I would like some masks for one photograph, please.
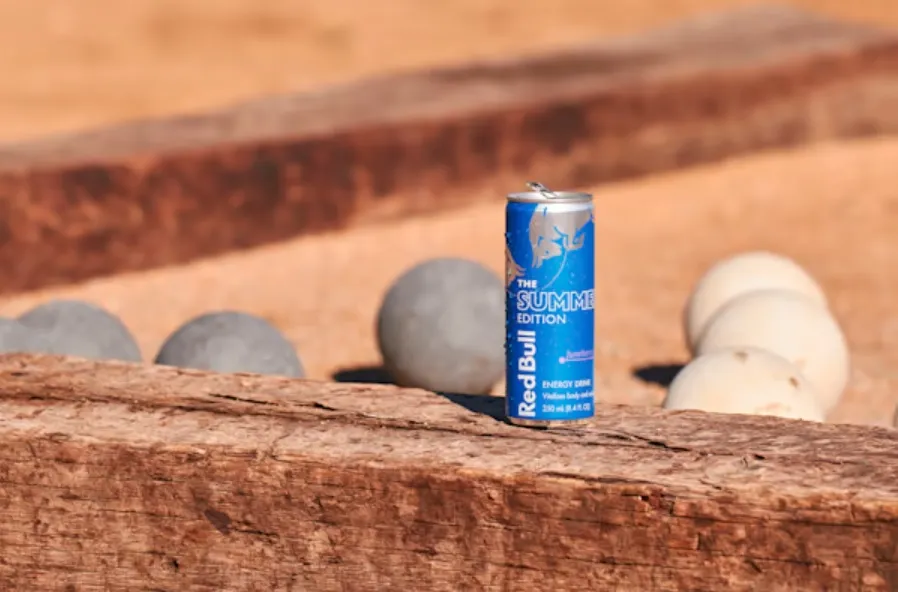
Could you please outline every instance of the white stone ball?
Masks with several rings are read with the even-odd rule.
[[[677,410],[691,409],[718,413],[764,415],[820,422],[824,421],[824,413],[818,402],[818,397],[813,386],[794,365],[778,355],[755,348],[733,348],[713,352],[695,358],[677,375],[671,384],[663,404],[664,409]]]
[[[695,347],[710,318],[727,302],[744,293],[761,290],[774,289],[793,291],[805,295],[827,307],[827,300],[822,289],[812,276],[794,261],[781,255],[764,251],[754,251],[740,254],[721,260],[714,265],[699,279],[684,308],[683,321],[686,344],[691,353],[695,353]]]
[[[789,361],[813,384],[824,413],[828,413],[836,406],[848,383],[850,375],[850,354],[846,340],[838,323],[827,308],[822,307],[816,300],[795,292],[779,290],[762,290],[741,295],[724,305],[709,321],[696,349],[697,356],[725,349],[744,347],[755,347],[778,355]]]

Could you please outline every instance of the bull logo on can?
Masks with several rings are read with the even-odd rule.
[[[528,236],[532,254],[530,265],[531,269],[539,269],[545,261],[560,257],[565,257],[568,253],[582,248],[586,241],[587,225],[594,221],[593,211],[584,209],[567,212],[551,211],[548,205],[538,205],[534,210],[529,221]],[[525,277],[527,271],[515,259],[507,244],[505,253],[506,261],[506,274],[505,283],[507,289],[516,279]],[[557,277],[564,266],[564,259],[559,266]]]
[[[591,210],[581,210],[569,212],[549,212],[549,205],[538,205],[531,218],[529,226],[529,237],[533,253],[532,268],[539,268],[544,261],[561,256],[568,252],[578,250],[584,245],[585,239],[584,231],[587,224],[593,221],[593,214]]]

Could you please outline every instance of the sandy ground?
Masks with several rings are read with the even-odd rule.
[[[611,34],[631,32],[700,11],[746,3],[738,0],[629,0],[620,3],[589,0],[386,0],[374,4],[343,0],[78,0],[0,0],[0,37],[8,50],[0,53],[0,141],[133,118],[204,109],[268,93],[299,90],[371,74],[502,54],[528,52]],[[598,189],[598,320],[600,397],[609,401],[656,405],[664,390],[650,380],[668,374],[663,366],[686,360],[680,334],[680,309],[694,280],[715,259],[744,249],[769,248],[794,257],[822,281],[852,346],[855,370],[849,393],[832,420],[886,424],[898,397],[898,308],[892,302],[898,288],[898,175],[898,140],[881,140],[759,155],[712,166]],[[123,316],[150,359],[166,335],[187,318],[212,308],[238,308],[266,316],[287,332],[297,346],[312,377],[329,379],[338,370],[378,365],[372,323],[383,292],[395,277],[418,261],[434,256],[455,255],[480,260],[500,273],[502,266],[502,198],[439,216],[309,238],[181,267],[129,275],[0,301],[0,314],[17,314],[45,298],[63,296],[90,299]],[[896,0],[792,0],[792,4],[851,19],[898,26]]]
[[[299,90],[390,70],[414,68],[471,58],[534,51],[606,35],[636,31],[696,12],[749,3],[744,0],[388,0],[373,2],[349,0],[139,0],[0,0],[0,38],[5,49],[0,54],[0,141],[140,117],[199,110],[269,93]],[[792,4],[849,19],[898,26],[898,8],[894,0],[781,0]]]
[[[815,146],[790,153],[763,154],[711,166],[597,189],[597,324],[600,397],[606,401],[657,405],[664,389],[633,374],[665,374],[663,366],[686,361],[680,330],[681,308],[695,279],[716,259],[745,249],[766,248],[794,257],[822,282],[853,351],[854,374],[848,395],[830,419],[838,421],[887,423],[898,398],[898,269],[898,168],[898,139]],[[83,285],[14,297],[0,303],[0,314],[15,315],[45,298],[64,296],[92,300],[119,314],[137,335],[147,357],[151,358],[166,335],[187,318],[213,308],[237,308],[263,315],[281,327],[296,344],[312,378],[328,379],[340,370],[362,368],[380,363],[372,326],[382,295],[392,281],[410,266],[429,257],[452,255],[476,259],[501,273],[503,264],[503,199],[438,216],[410,219],[388,226],[371,226],[346,233],[300,238],[292,242],[184,266],[94,281]]]

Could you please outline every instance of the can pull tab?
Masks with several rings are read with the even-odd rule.
[[[543,195],[545,197],[554,199],[559,197],[558,195],[540,183],[533,181],[528,181],[526,184],[528,188]]]

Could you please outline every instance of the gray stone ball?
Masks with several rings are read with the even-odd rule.
[[[18,320],[0,317],[0,354],[13,353],[23,353],[46,354],[51,353],[51,344],[44,335],[22,324]]]
[[[458,258],[436,258],[418,264],[399,277],[385,295],[378,314],[376,330],[378,343],[385,367],[397,384],[440,392],[463,394],[486,394],[501,379],[505,369],[505,290],[503,281],[498,275],[477,262]]]
[[[156,364],[226,373],[243,372],[300,378],[304,376],[304,369],[293,345],[272,325],[263,319],[247,313],[232,311],[220,311],[201,315],[185,323],[168,337],[155,357]]]
[[[17,320],[26,327],[43,335],[49,343],[49,349],[46,353],[75,356],[92,359],[101,359],[135,362],[143,361],[138,344],[128,329],[118,317],[98,306],[87,302],[75,300],[53,300],[38,306],[19,316]]]

